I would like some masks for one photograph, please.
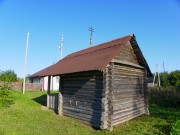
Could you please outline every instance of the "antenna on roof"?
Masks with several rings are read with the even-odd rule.
[[[94,28],[93,30],[92,25],[89,29],[90,33],[90,48],[92,45],[92,33],[94,32]]]
[[[60,61],[62,58],[62,51],[63,43],[64,35],[62,33],[61,40],[61,44],[59,45],[60,53]]]

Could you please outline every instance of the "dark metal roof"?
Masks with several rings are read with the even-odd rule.
[[[103,43],[99,45],[88,48],[71,54],[59,61],[55,64],[48,67],[30,76],[31,77],[39,77],[51,75],[53,76],[58,75],[70,73],[81,72],[86,71],[90,71],[94,70],[103,71],[106,67],[117,54],[121,51],[125,44],[133,38],[134,38],[134,35],[130,35],[120,38],[107,42]]]

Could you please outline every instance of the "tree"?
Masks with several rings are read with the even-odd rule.
[[[170,84],[170,85],[175,86],[176,86],[180,87],[180,70],[178,70],[171,72],[169,75],[168,80]]]
[[[16,73],[12,70],[6,70],[5,72],[1,72],[0,75],[0,82],[1,80],[4,84],[3,83],[3,88],[7,88],[6,87],[8,88],[10,83],[11,84],[13,82],[17,81],[17,77]]]
[[[162,72],[164,73],[160,73],[160,77],[161,85],[165,87],[169,87],[170,85],[169,80],[168,82],[169,73],[167,72]]]

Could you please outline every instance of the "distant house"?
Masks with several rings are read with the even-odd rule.
[[[30,75],[29,79],[29,83],[41,83],[42,85],[41,91],[42,90],[43,90],[47,91],[48,89],[48,76],[42,77],[31,77]],[[51,78],[50,87],[51,85],[50,90],[59,90],[59,76],[54,77],[52,76],[51,75]]]
[[[150,69],[139,47],[134,35],[129,35],[124,37],[120,38],[92,47],[73,53],[67,56],[55,64],[33,75],[34,77],[39,76],[48,76],[48,80],[51,81],[50,76],[60,76],[60,86],[58,102],[59,114],[68,116],[85,121],[95,127],[112,130],[114,126],[118,124],[129,120],[143,114],[149,114],[148,105],[148,100],[146,91],[147,87],[147,78],[152,76]],[[50,82],[49,87],[50,89]]]

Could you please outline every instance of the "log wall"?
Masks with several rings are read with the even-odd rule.
[[[108,72],[111,79],[110,81],[109,79],[110,86],[113,94],[110,94],[111,98],[109,110],[111,113],[111,123],[109,124],[109,128],[112,129],[112,127],[120,123],[122,123],[138,116],[145,113],[148,114],[148,105],[146,92],[147,88],[146,76],[146,69],[140,65],[139,64],[130,42],[128,42],[125,46],[121,53],[120,53],[113,59],[110,67]]]
[[[112,99],[113,121],[113,126],[131,119],[145,113],[145,106],[146,108],[145,101],[145,74],[144,69],[137,68],[123,65],[115,63],[113,69],[113,74],[114,78],[113,83],[113,95]]]
[[[62,111],[63,115],[65,115],[79,119],[85,121],[94,126],[99,128],[104,124],[103,121],[104,115],[102,115],[103,110],[104,110],[102,105],[103,91],[103,73],[101,72],[93,71],[91,72],[85,72],[73,74],[63,75],[61,75],[61,93],[63,97],[63,102]]]

